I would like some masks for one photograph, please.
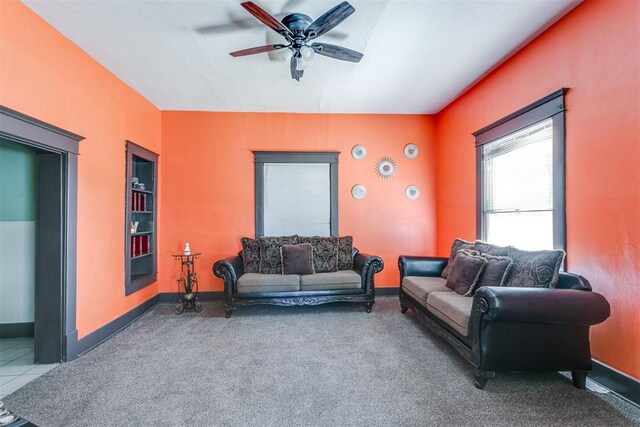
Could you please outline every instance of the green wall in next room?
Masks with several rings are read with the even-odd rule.
[[[0,138],[0,221],[35,221],[35,154],[33,150]]]
[[[34,322],[35,280],[35,237],[36,175],[36,155],[34,149],[0,138],[0,324],[12,324]]]

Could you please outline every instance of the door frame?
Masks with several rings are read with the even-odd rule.
[[[83,137],[0,105],[0,137],[13,142],[31,147],[36,149],[37,180],[36,189],[36,281],[35,311],[36,363],[52,363],[72,360],[77,357],[76,300],[76,252],[77,230],[77,174],[79,143]],[[54,212],[45,211],[37,206],[43,203],[53,207]]]

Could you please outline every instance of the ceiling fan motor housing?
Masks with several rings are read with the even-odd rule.
[[[288,15],[283,18],[281,22],[296,36],[304,36],[304,32],[309,26],[313,21],[310,17],[304,14],[300,13],[294,13]]]

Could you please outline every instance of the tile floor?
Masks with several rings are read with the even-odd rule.
[[[50,364],[34,364],[34,343],[33,338],[11,338],[9,339],[0,339],[0,399],[7,395],[12,393],[28,383],[59,365],[58,363]]]

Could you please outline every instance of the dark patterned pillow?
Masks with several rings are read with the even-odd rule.
[[[314,236],[312,237],[300,237],[299,239],[300,243],[310,243],[313,248],[313,262],[315,273],[332,272],[338,271],[338,237],[326,237]]]
[[[452,267],[454,259],[458,251],[462,249],[467,249],[471,250],[474,249],[474,243],[466,241],[462,239],[456,238],[453,243],[452,246],[449,259],[447,265],[441,273],[441,277],[447,278],[450,271]]]
[[[565,254],[564,250],[551,250],[529,251],[520,250],[513,247],[509,247],[509,257],[514,261],[514,266],[505,281],[503,286],[514,287],[528,287],[555,288],[559,278],[559,270],[563,261]]]
[[[480,256],[487,260],[487,264],[473,292],[474,293],[479,288],[485,286],[503,286],[505,281],[514,265],[513,261],[511,258],[504,256],[495,256],[484,253],[480,253]]]
[[[312,248],[311,244],[303,243],[304,244],[292,245],[284,245],[280,247],[282,262],[282,274],[289,275],[291,274],[306,275],[314,274]]]
[[[352,236],[343,236],[339,237],[338,246],[338,270],[351,270],[353,267],[353,240]]]
[[[508,256],[509,251],[509,247],[505,247],[492,244],[484,241],[476,240],[474,244],[474,249],[482,254],[488,254],[494,256]]]
[[[258,239],[260,244],[260,268],[259,272],[263,274],[282,274],[282,266],[280,248],[283,245],[294,245],[298,243],[298,236],[294,235],[292,236],[270,237],[261,237]]]
[[[487,264],[487,260],[480,256],[477,251],[463,249],[457,252],[446,282],[446,286],[459,294],[470,297],[473,293],[481,275]]]
[[[251,239],[244,236],[241,240],[242,246],[243,248],[241,252],[243,259],[244,273],[258,273],[260,269],[260,242],[256,239]]]

